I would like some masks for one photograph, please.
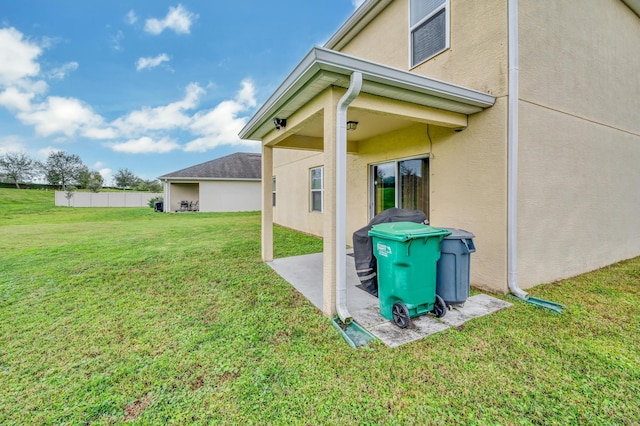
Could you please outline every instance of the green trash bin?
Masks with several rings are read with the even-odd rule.
[[[446,304],[436,294],[436,266],[440,256],[440,248],[443,238],[451,233],[448,230],[411,222],[395,222],[376,225],[368,232],[373,239],[373,251],[377,261],[378,275],[378,293],[381,315],[385,318],[394,321],[400,328],[407,328],[411,318],[433,312],[438,317],[442,317],[446,312]]]

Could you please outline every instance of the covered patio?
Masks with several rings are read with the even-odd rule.
[[[240,132],[240,138],[262,141],[262,258],[277,270],[282,267],[284,260],[273,260],[273,220],[272,197],[273,149],[291,149],[316,151],[323,153],[324,179],[324,208],[322,220],[323,251],[320,262],[315,264],[316,276],[323,279],[309,286],[315,296],[314,302],[326,316],[332,317],[337,314],[343,322],[348,323],[353,319],[350,310],[363,307],[360,303],[377,304],[373,301],[359,301],[363,296],[349,299],[353,291],[365,293],[348,285],[354,267],[348,268],[346,219],[347,153],[357,155],[365,149],[368,139],[414,125],[418,123],[458,131],[466,129],[469,116],[493,105],[496,98],[487,94],[322,48],[313,48]],[[357,129],[347,133],[347,121],[359,123]]]
[[[459,327],[469,320],[490,314],[512,305],[507,302],[482,293],[471,296],[463,306],[457,306],[448,311],[446,315],[439,319],[432,316],[423,316],[412,319],[412,327],[405,329],[400,329],[392,321],[384,319],[379,312],[379,300],[360,287],[360,283],[355,270],[354,257],[346,255],[346,303],[349,311],[356,322],[389,347],[395,347],[418,340],[451,327]],[[320,253],[277,259],[267,263],[320,310],[323,305],[322,283],[323,255]]]

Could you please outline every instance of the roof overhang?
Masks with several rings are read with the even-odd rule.
[[[384,9],[393,1],[391,0],[366,0],[349,18],[324,45],[325,48],[336,50],[340,50],[345,46]]]
[[[363,79],[362,92],[382,97],[468,115],[481,111],[495,104],[495,97],[489,94],[358,58],[324,48],[315,47],[303,59],[249,121],[239,134],[240,138],[261,141],[264,136],[273,129],[273,118],[286,118],[329,87],[337,87],[348,88],[351,74],[356,71],[362,73]]]
[[[634,13],[640,17],[640,0],[622,0]]]
[[[260,182],[262,179],[236,178],[215,178],[193,177],[180,177],[165,176],[157,178],[165,182],[169,181],[173,181],[187,183],[196,183],[202,181],[228,181],[251,182]]]

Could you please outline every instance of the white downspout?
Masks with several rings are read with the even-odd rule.
[[[362,87],[362,74],[354,71],[351,75],[349,88],[337,104],[336,127],[336,251],[336,310],[341,321],[345,324],[349,324],[352,320],[347,308],[346,301],[347,288],[346,283],[346,197],[347,175],[346,161],[347,151],[347,132],[346,128],[347,110],[352,101],[359,95]]]
[[[508,60],[509,64],[508,123],[508,196],[507,251],[508,285],[511,292],[516,296],[526,300],[530,296],[518,287],[518,281],[518,188],[518,127],[519,79],[518,26],[518,0],[508,0]]]

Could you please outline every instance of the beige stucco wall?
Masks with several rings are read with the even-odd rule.
[[[640,72],[640,19],[618,0],[574,0],[547,4],[547,8],[533,7],[538,2],[520,2],[520,169],[519,262],[521,286],[525,287],[574,275],[640,254]]]
[[[276,178],[276,206],[273,210],[274,214],[274,222],[287,227],[316,235],[322,235],[323,225],[323,215],[319,213],[310,211],[310,168],[324,166],[323,156],[322,152],[285,149],[274,149],[274,174]]]
[[[640,254],[640,119],[640,20],[619,0],[570,0],[562,3],[520,2],[520,39],[519,214],[518,253],[519,283],[522,288],[571,276]],[[469,117],[469,127],[461,133],[431,126],[432,145],[425,139],[425,125],[416,125],[359,142],[357,153],[348,155],[348,235],[369,221],[369,164],[426,154],[430,154],[430,218],[432,225],[464,228],[475,234],[477,251],[472,256],[471,285],[506,292],[507,208],[507,2],[502,0],[451,0],[451,48],[411,71],[490,93],[498,97],[493,107]],[[308,169],[322,164],[322,153],[274,150],[274,161],[278,184],[278,206],[275,210],[275,222],[318,235],[322,234],[322,215],[309,213]],[[341,50],[345,53],[408,70],[407,0],[395,0],[353,40]]]
[[[450,14],[450,48],[424,63],[412,68],[412,71],[426,76],[475,89],[498,96],[506,96],[508,63],[507,50],[507,2],[503,0],[452,0]],[[345,53],[405,70],[410,69],[409,53],[408,0],[395,0],[359,34],[340,51]]]
[[[250,211],[257,211],[261,210],[261,181],[203,181],[200,184],[200,211],[205,212],[227,212]]]
[[[369,184],[370,164],[419,156],[430,156],[430,209],[427,213],[433,225],[467,229],[476,235],[477,252],[472,256],[472,285],[497,291],[506,291],[506,186],[505,179],[506,101],[502,98],[490,111],[470,117],[469,128],[459,133],[443,128],[431,126],[430,131],[433,144],[429,143],[425,125],[417,124],[358,143],[358,152],[347,156],[347,241],[350,245],[352,233],[368,223],[372,201]],[[274,172],[277,178],[277,205],[274,211],[274,221],[278,224],[322,236],[322,214],[309,212],[309,168],[322,165],[323,153],[274,149]]]

